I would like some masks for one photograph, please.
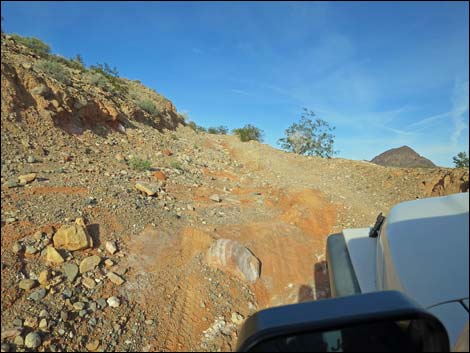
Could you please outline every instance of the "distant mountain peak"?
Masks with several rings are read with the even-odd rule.
[[[410,147],[406,145],[388,150],[377,156],[372,159],[371,162],[377,164],[384,166],[393,167],[437,167],[434,163],[428,159],[420,155]]]

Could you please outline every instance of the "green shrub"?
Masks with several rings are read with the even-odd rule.
[[[209,127],[207,130],[208,133],[213,134],[217,134],[226,135],[228,131],[228,128],[225,126],[221,126],[223,125],[216,127]]]
[[[129,160],[129,165],[132,169],[140,171],[144,171],[149,170],[151,166],[151,162],[147,160],[145,160],[138,158],[134,157]]]
[[[118,78],[119,76],[119,74],[116,67],[112,68],[106,63],[102,64],[97,63],[99,64],[90,66],[90,69],[97,71],[99,71],[105,76],[109,78],[110,77]]]
[[[187,123],[187,127],[188,126],[193,130],[197,132],[207,132],[207,130],[203,127],[196,124],[195,122],[191,121]]]
[[[137,104],[141,109],[145,111],[151,115],[156,115],[158,114],[158,110],[154,102],[148,99],[144,99],[139,101],[138,100]]]
[[[184,112],[180,113],[177,113],[180,119],[184,120],[182,121],[187,121],[189,118],[188,114]]]
[[[181,162],[177,161],[173,161],[170,163],[170,167],[175,169],[182,170],[183,170],[183,168]]]
[[[34,37],[23,37],[16,34],[11,34],[12,37],[16,42],[21,44],[29,48],[35,53],[39,55],[44,56],[48,55],[51,51],[49,45]]]
[[[98,87],[106,91],[108,91],[112,89],[112,87],[107,78],[101,74],[97,72],[96,72],[91,71],[87,73],[86,77],[89,82],[93,85]]]
[[[55,79],[67,85],[70,85],[71,83],[69,72],[63,66],[63,65],[56,61],[43,59],[43,60],[39,61],[37,65],[43,71],[51,76]]]
[[[76,59],[68,59],[58,55],[51,55],[50,58],[53,61],[55,61],[68,67],[72,69],[81,70],[79,71],[84,71],[85,69],[84,65],[80,62],[75,60]]]
[[[250,124],[246,124],[243,128],[233,129],[232,132],[239,137],[242,142],[246,142],[252,140],[262,142],[262,138],[263,132],[262,130]]]
[[[104,64],[90,65],[90,71],[95,73],[99,73],[107,79],[110,85],[106,90],[112,93],[116,94],[118,93],[123,94],[127,94],[129,90],[127,83],[118,77],[118,72],[116,68],[112,68],[106,63]]]
[[[129,96],[133,101],[138,102],[141,96],[136,90],[131,87],[129,91]]]

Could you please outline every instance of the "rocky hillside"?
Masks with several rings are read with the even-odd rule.
[[[123,132],[133,127],[135,122],[140,122],[157,129],[174,129],[184,121],[169,100],[137,82],[113,76],[102,70],[86,69],[83,65],[56,55],[39,53],[21,44],[17,37],[2,35],[1,90],[2,127],[6,130],[20,128],[4,135],[12,137],[6,141],[18,145],[17,151],[24,151],[28,138],[27,134],[34,134],[31,139],[48,136],[53,139],[57,134],[57,128],[68,134],[80,135],[89,130],[96,135],[105,136],[112,132]]]
[[[345,227],[365,227],[373,224],[379,211],[385,213],[395,204],[402,201],[468,191],[469,171],[443,168],[389,168],[366,162],[298,156],[255,142],[242,143],[236,136],[213,135],[194,131],[184,124],[170,101],[136,82],[112,77],[62,64],[66,79],[40,60],[47,60],[8,37],[2,37],[1,185],[1,351],[207,351],[234,350],[242,322],[257,310],[271,306],[329,297],[329,289],[324,254],[326,236]]]
[[[416,167],[427,168],[436,167],[434,163],[425,157],[421,156],[417,153],[411,148],[407,146],[403,146],[401,147],[388,150],[377,156],[372,159],[371,162],[379,165],[391,167],[397,167],[412,168]]]

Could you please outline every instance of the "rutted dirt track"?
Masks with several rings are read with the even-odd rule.
[[[206,172],[208,175],[238,183],[238,187],[232,189],[217,207],[219,213],[233,213],[235,209],[238,215],[232,223],[227,218],[219,225],[204,230],[196,227],[186,227],[180,230],[177,236],[150,227],[129,242],[129,265],[136,271],[135,282],[128,281],[128,291],[136,290],[142,298],[142,304],[152,307],[151,312],[162,312],[163,306],[169,307],[168,316],[161,318],[155,341],[149,349],[179,350],[216,348],[210,342],[213,337],[204,335],[204,331],[210,329],[220,316],[216,314],[220,309],[219,297],[230,304],[231,312],[237,312],[247,317],[253,309],[298,302],[328,295],[328,287],[315,288],[315,266],[323,260],[325,239],[332,229],[336,220],[336,209],[320,191],[310,188],[276,188],[271,185],[263,187],[249,177],[251,169],[247,168],[245,173],[236,175],[226,171]],[[205,255],[213,240],[219,238],[232,239],[240,242],[252,251],[262,263],[261,278],[253,285],[249,285],[230,275],[206,266]],[[187,202],[198,203],[197,209],[214,208],[214,203],[209,200],[210,191],[200,187]],[[236,338],[236,326],[233,330],[217,343],[225,349],[233,349]],[[269,179],[263,183],[272,184]],[[250,300],[252,307],[246,306]],[[217,331],[213,336],[221,335]],[[145,282],[145,289],[140,285]]]

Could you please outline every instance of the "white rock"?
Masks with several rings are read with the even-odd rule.
[[[32,332],[25,336],[25,346],[28,348],[34,349],[40,346],[42,342],[41,338],[39,334],[35,332]]]
[[[111,307],[119,307],[120,305],[120,301],[117,297],[113,296],[107,299],[107,301],[108,305]]]
[[[215,242],[207,252],[207,260],[210,265],[217,267],[225,271],[230,272],[239,277],[250,282],[254,282],[259,278],[260,274],[261,264],[259,260],[252,252],[237,241],[226,239],[217,239]]]
[[[112,255],[113,254],[117,251],[117,249],[116,245],[114,241],[107,241],[105,245],[106,250]]]

